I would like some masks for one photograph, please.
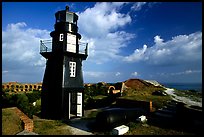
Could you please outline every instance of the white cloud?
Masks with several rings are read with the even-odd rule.
[[[133,72],[131,75],[136,77],[137,75],[138,77],[138,72]]]
[[[176,75],[185,75],[197,73],[201,73],[201,70],[185,70],[187,71],[179,72],[174,73],[176,72],[172,73],[169,74],[173,76]]]
[[[122,74],[120,72],[116,72],[115,76],[118,76]]]
[[[18,22],[20,23],[12,24],[8,24],[6,29],[2,31],[2,66],[3,70],[7,70],[9,74],[14,72],[17,73],[21,71],[24,72],[35,73],[35,71],[38,71],[38,66],[45,66],[45,64],[46,60],[41,58],[43,57],[39,54],[40,44],[40,39],[46,39],[50,37],[48,31],[44,30],[28,28],[27,24],[24,22]]]
[[[92,8],[88,8],[83,12],[78,14],[80,17],[78,22],[80,30],[80,31],[84,32],[86,36],[92,37],[102,37],[104,36],[111,31],[113,31],[122,26],[126,25],[126,24],[131,22],[131,18],[129,15],[125,14],[119,13],[119,9],[122,5],[124,3],[116,4],[108,2],[103,2],[101,3],[96,3],[96,5]]]
[[[2,55],[3,61],[10,61],[27,63],[31,65],[32,64],[40,59],[39,49],[40,39],[48,38],[49,36],[49,32],[45,30],[33,29],[30,28],[26,29],[26,23],[22,22],[20,23],[12,24],[8,24],[8,25],[5,31],[2,32]]]
[[[141,10],[142,8],[147,2],[135,2],[131,8],[132,10],[137,11]]]
[[[147,45],[143,45],[143,49],[136,49],[133,54],[130,55],[125,57],[124,58],[123,60],[127,62],[136,62],[144,59],[144,55],[147,49]]]
[[[87,71],[83,71],[83,73],[85,77],[87,77],[91,78],[89,77],[94,78],[98,78],[103,77],[107,74],[105,72],[101,72]]]
[[[162,45],[164,40],[160,38],[161,37],[157,35],[157,36],[154,37],[154,39],[155,45]]]
[[[3,71],[1,72],[3,73],[8,73],[10,71],[5,70]]]
[[[95,6],[91,8],[87,8],[84,12],[78,13],[79,17],[78,26],[79,24],[79,31],[82,35],[82,41],[84,41],[88,42],[89,46],[89,53],[88,60],[95,63],[100,64],[120,57],[119,55],[121,48],[126,47],[128,43],[129,40],[135,37],[135,35],[133,34],[128,33],[122,30],[118,31],[118,29],[123,27],[132,22],[131,17],[127,14],[121,13],[120,11],[121,7],[126,3],[103,2],[101,3],[96,3],[96,5]]]
[[[34,66],[43,66],[41,67],[45,66],[45,58],[44,57],[40,57],[42,58],[38,59],[36,63],[34,63]]]
[[[156,65],[175,64],[180,64],[192,62],[197,61],[201,61],[202,55],[202,32],[197,32],[187,35],[181,35],[173,37],[172,38],[171,40],[164,42],[165,41],[159,37],[161,36],[155,36],[154,39],[155,44],[152,46],[148,48],[144,45],[142,49],[136,49],[133,54],[132,54],[128,56],[124,57],[123,61],[128,62],[133,62],[144,61],[150,64]]]

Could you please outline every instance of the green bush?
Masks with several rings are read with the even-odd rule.
[[[32,118],[34,114],[35,115],[39,113],[40,113],[41,107],[41,99],[40,101],[41,96],[41,92],[37,91],[39,92],[24,93],[20,94],[10,94],[6,91],[8,90],[1,90],[3,91],[2,94],[2,106],[3,108],[12,107],[18,107],[20,110],[31,118]],[[37,101],[36,106],[33,106],[33,102]]]
[[[2,90],[2,106],[3,108],[12,107],[16,106],[16,96],[12,94],[10,94],[9,95],[8,90]]]
[[[28,117],[32,118],[33,108],[32,110],[32,106],[33,105],[29,104],[29,102],[28,98],[25,93],[21,94],[17,94],[17,99],[16,104],[17,102],[17,107],[27,115],[28,115]]]
[[[41,92],[39,91],[33,91],[35,92],[26,93],[27,98],[28,96],[29,103],[32,103],[40,99],[41,97]]]

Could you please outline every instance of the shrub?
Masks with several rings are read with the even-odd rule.
[[[27,98],[28,96],[29,103],[32,103],[36,101],[41,98],[41,92],[37,91],[35,92],[31,92],[26,94]]]
[[[32,107],[29,103],[28,97],[27,97],[25,93],[21,94],[17,94],[17,99],[16,104],[17,102],[17,107],[27,115],[28,115],[28,117],[32,118]]]

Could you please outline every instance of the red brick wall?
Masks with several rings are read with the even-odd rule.
[[[19,109],[15,107],[15,111],[18,116],[19,116],[23,123],[24,128],[23,126],[24,130],[26,130],[32,132],[34,127],[33,121],[26,115],[20,110]]]

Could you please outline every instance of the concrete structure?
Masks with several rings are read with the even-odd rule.
[[[142,115],[143,116],[138,117],[137,121],[140,122],[144,123],[145,122],[147,121],[146,116]]]
[[[33,91],[36,90],[41,91],[42,89],[42,82],[40,83],[33,83],[35,84],[29,83],[23,83],[13,82],[9,82],[7,83],[3,83],[2,85],[2,89],[9,89],[11,91],[16,92],[14,93],[23,92]]]
[[[41,108],[42,118],[51,119],[66,119],[66,120],[70,119],[71,114],[78,117],[82,117],[84,114],[83,105],[84,99],[84,91],[82,69],[82,61],[87,59],[87,48],[88,44],[80,42],[81,36],[78,32],[77,22],[78,16],[74,13],[69,11],[69,7],[67,5],[66,8],[67,9],[59,11],[55,13],[56,21],[54,26],[55,30],[50,33],[51,38],[52,36],[52,41],[41,40],[40,47],[40,54],[47,59],[46,68],[43,81],[41,102],[42,104]],[[52,49],[48,48],[45,44],[49,44],[52,43]]]
[[[124,125],[120,125],[122,126],[119,126],[113,129],[112,131],[112,135],[122,135],[128,132],[129,131],[129,127]]]

